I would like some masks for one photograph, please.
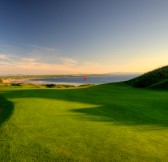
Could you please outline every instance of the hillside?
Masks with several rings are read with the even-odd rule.
[[[164,66],[164,67],[159,68],[149,72],[145,73],[145,74],[138,77],[130,80],[126,82],[129,84],[135,87],[144,88],[153,88],[164,89],[168,89],[168,66]]]

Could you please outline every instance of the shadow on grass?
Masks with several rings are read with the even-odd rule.
[[[23,89],[12,91],[7,94],[9,98],[44,98],[61,100],[75,102],[98,105],[97,107],[83,108],[68,110],[69,111],[74,112],[78,114],[83,114],[80,119],[83,120],[87,120],[108,122],[112,122],[116,124],[127,125],[150,125],[164,127],[168,127],[168,107],[167,109],[168,102],[167,98],[168,96],[168,92],[161,93],[157,91],[141,90],[124,86],[117,85],[108,84],[110,85],[104,85],[91,87],[86,89],[85,88],[77,89],[59,89],[61,90],[53,89],[35,89],[23,90]]]
[[[136,107],[129,108],[120,106],[110,106],[106,105],[108,106],[103,106],[92,108],[83,108],[71,110],[73,112],[84,114],[86,115],[83,117],[81,117],[85,120],[97,121],[108,122],[113,122],[114,124],[123,125],[145,125],[143,126],[148,125],[152,126],[153,125],[163,127],[168,127],[168,112],[167,110],[163,111],[158,111],[157,114],[153,113],[153,112],[152,108],[146,111],[142,110],[136,110]]]
[[[8,99],[3,98],[5,97],[0,96],[0,128],[2,124],[10,118],[13,112],[14,106],[12,102],[7,100]]]

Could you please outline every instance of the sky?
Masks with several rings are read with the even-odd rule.
[[[162,66],[167,65],[168,57],[168,1],[166,0],[0,0],[0,75],[19,74],[67,74],[118,73],[143,73]]]

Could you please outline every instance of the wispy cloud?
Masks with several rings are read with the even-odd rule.
[[[1,60],[6,58],[7,56],[4,54],[0,54],[0,58]]]
[[[85,61],[74,59],[76,58],[69,57],[63,54],[56,49],[52,48],[46,48],[35,46],[34,46],[27,52],[23,52],[18,54],[12,53],[0,53],[0,74],[66,74],[97,73],[106,73],[116,71],[121,71],[120,66],[112,65],[106,65],[100,64],[89,60]]]

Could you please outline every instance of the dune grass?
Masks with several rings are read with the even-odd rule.
[[[128,81],[126,82],[129,84],[135,87],[144,88],[162,89],[167,89],[168,85],[168,81],[167,83],[168,77],[168,66],[164,66],[164,67],[159,68],[146,73],[145,74],[135,78]]]
[[[109,84],[81,88],[61,89],[12,88],[1,88],[0,95],[0,102],[0,162],[68,162],[72,161],[91,162],[109,162],[113,161],[124,162],[168,162],[168,106],[168,91],[161,91],[141,89],[137,89],[121,83]]]

